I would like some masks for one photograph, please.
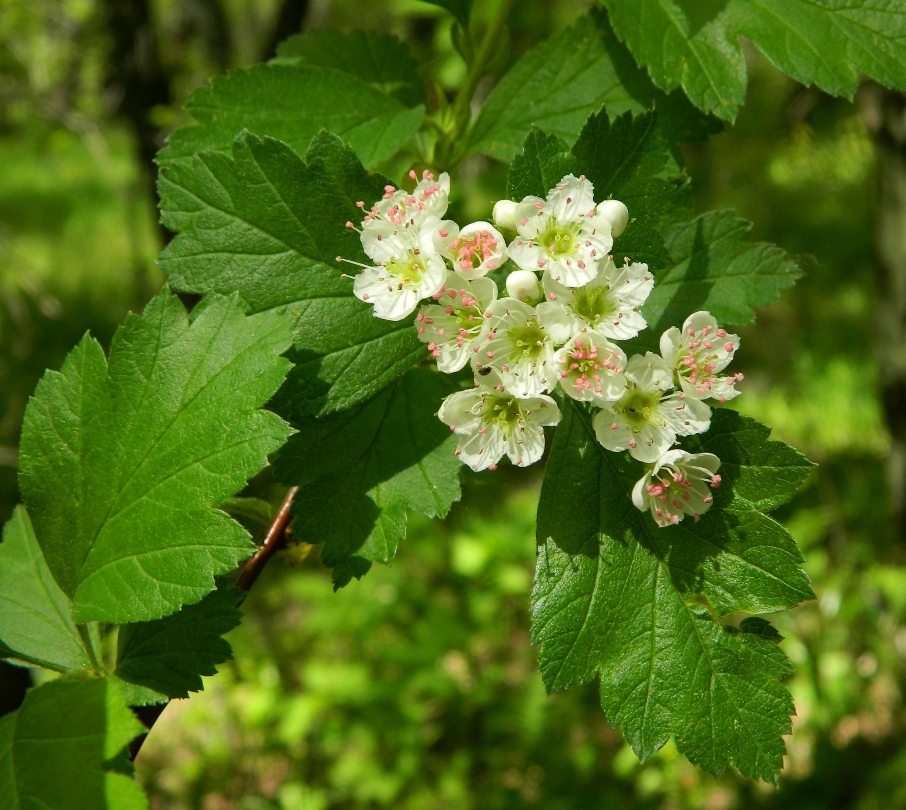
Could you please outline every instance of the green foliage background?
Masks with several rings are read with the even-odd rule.
[[[906,665],[906,580],[903,545],[890,514],[884,465],[890,442],[879,397],[875,322],[878,268],[873,242],[877,185],[875,149],[865,121],[871,87],[850,103],[795,85],[753,50],[746,52],[749,84],[735,127],[685,151],[698,209],[731,208],[755,224],[752,238],[774,242],[794,255],[807,255],[805,276],[781,302],[759,313],[758,325],[741,330],[745,395],[733,403],[820,464],[796,499],[776,514],[803,549],[818,599],[774,618],[797,672],[789,683],[799,710],[779,791],[728,774],[716,780],[685,762],[670,745],[643,765],[603,718],[594,685],[546,697],[528,636],[528,606],[535,555],[534,515],[540,481],[531,475],[465,476],[463,498],[444,523],[411,515],[407,544],[393,563],[333,594],[330,571],[299,546],[270,568],[243,607],[246,620],[228,636],[236,658],[196,696],[169,707],[137,760],[137,773],[157,809],[294,810],[397,808],[859,808],[906,808]],[[113,45],[105,23],[118,0],[0,0],[0,516],[5,522],[15,503],[16,450],[23,407],[45,367],[56,367],[87,328],[105,345],[129,309],[140,308],[162,282],[153,262],[163,244],[137,133],[104,80]],[[187,92],[221,69],[249,64],[263,57],[281,8],[272,0],[179,3],[162,0],[149,4],[171,98],[147,113],[160,134],[180,122]],[[459,81],[463,67],[453,48],[450,22],[440,9],[411,0],[374,4],[334,0],[310,4],[304,25],[370,28],[399,34],[422,56],[435,49],[442,84]],[[501,71],[537,41],[568,27],[587,4],[574,0],[547,3],[517,2],[510,39],[498,57]],[[481,217],[506,183],[503,166],[479,158],[464,166],[457,206],[463,219]],[[217,40],[211,9],[220,9],[226,37]],[[263,495],[272,483],[263,478],[254,485]]]

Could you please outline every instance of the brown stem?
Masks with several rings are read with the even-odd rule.
[[[298,487],[290,487],[258,550],[246,563],[235,584],[239,589],[248,593],[267,563],[285,544],[288,527],[292,520],[291,509]],[[147,706],[131,707],[133,712],[146,728],[150,731],[169,703],[170,702]],[[129,746],[130,760],[134,761],[147,737],[147,732],[132,740]]]

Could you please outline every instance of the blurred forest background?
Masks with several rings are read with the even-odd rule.
[[[504,472],[465,479],[463,499],[444,524],[410,517],[410,534],[396,561],[335,594],[315,552],[272,565],[245,605],[246,619],[229,637],[236,655],[199,695],[168,708],[138,758],[137,771],[157,810],[372,810],[663,808],[906,809],[906,576],[902,512],[906,355],[896,335],[906,284],[896,236],[906,234],[903,100],[867,85],[851,104],[796,85],[751,50],[749,96],[736,125],[685,152],[698,210],[729,206],[754,223],[753,234],[801,257],[807,275],[781,303],[760,312],[758,325],[744,329],[738,364],[746,374],[745,395],[732,403],[775,428],[775,434],[821,464],[797,499],[777,515],[802,545],[818,599],[774,618],[797,670],[790,684],[799,710],[779,791],[728,774],[717,780],[689,765],[670,745],[643,765],[604,719],[594,685],[549,697],[544,694],[528,632],[538,477]],[[16,501],[16,447],[24,405],[45,367],[55,367],[87,328],[105,344],[128,310],[140,308],[164,281],[153,261],[168,236],[156,223],[153,154],[177,123],[189,92],[216,73],[269,58],[279,40],[302,29],[359,27],[394,32],[428,58],[442,85],[456,85],[465,70],[452,45],[450,18],[435,6],[408,0],[0,0],[0,515],[5,521]],[[518,0],[498,72],[587,9],[581,0]],[[461,167],[456,206],[480,217],[503,189],[504,168],[482,157]],[[29,673],[3,669],[0,702],[9,705]]]

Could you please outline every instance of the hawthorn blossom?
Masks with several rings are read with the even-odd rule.
[[[661,355],[674,369],[682,389],[687,396],[701,400],[714,397],[722,403],[737,396],[740,392],[735,387],[735,383],[743,378],[742,373],[720,377],[717,373],[724,370],[731,361],[739,345],[739,337],[719,328],[715,318],[706,311],[700,311],[688,316],[681,330],[673,327],[664,332],[660,340]]]
[[[606,219],[610,222],[612,231],[612,237],[616,240],[625,230],[629,221],[629,214],[627,206],[618,200],[611,199],[603,201],[596,206],[596,210],[598,214]]]
[[[437,293],[443,285],[447,274],[446,266],[443,259],[434,248],[430,231],[424,229],[420,234],[408,233],[393,244],[393,250],[381,254],[377,266],[371,267],[362,264],[362,271],[354,278],[353,291],[357,298],[374,306],[374,316],[386,320],[399,321],[411,314],[422,299],[430,297]]]
[[[639,310],[652,290],[654,282],[645,263],[626,263],[618,268],[611,257],[607,257],[594,278],[582,286],[572,289],[557,282],[547,270],[543,277],[543,285],[547,299],[563,306],[569,315],[573,332],[595,331],[610,339],[623,340],[634,337],[648,325]]]
[[[626,389],[626,382],[622,372],[627,363],[625,353],[598,333],[588,332],[574,337],[555,354],[555,362],[559,368],[560,384],[566,394],[574,399],[601,405],[621,399]]]
[[[505,297],[493,303],[485,313],[485,322],[480,337],[473,347],[472,367],[477,374],[486,374],[488,368],[496,371],[507,391],[520,398],[536,397],[555,388],[558,378],[554,355],[557,348],[569,339],[568,321],[565,311],[557,305],[543,302],[535,308],[514,298]]]
[[[709,487],[717,488],[722,478],[717,473],[721,463],[718,457],[709,453],[691,454],[682,450],[670,450],[663,454],[649,471],[636,484],[632,493],[633,504],[641,511],[650,510],[652,517],[660,527],[679,523],[685,515],[692,515],[695,521],[712,506],[713,498]]]
[[[508,296],[532,305],[539,303],[543,295],[543,290],[535,273],[523,270],[515,270],[508,275],[506,281],[506,288]]]
[[[492,219],[496,225],[509,231],[516,231],[516,212],[518,205],[515,201],[509,200],[500,200],[495,203],[493,210]]]
[[[365,216],[362,227],[362,242],[369,256],[376,261],[380,261],[369,253],[366,241],[377,241],[382,238],[387,238],[388,233],[404,231],[412,228],[419,231],[426,220],[432,218],[441,219],[447,211],[450,183],[449,175],[445,172],[436,179],[431,172],[425,171],[414,190],[410,192],[387,185],[382,199],[373,205]],[[364,202],[360,201],[355,204],[364,210]],[[413,170],[409,176],[416,180],[416,175]],[[351,227],[351,223],[347,223],[347,227]]]
[[[536,462],[542,457],[544,449],[544,427],[558,424],[562,415],[553,399],[545,395],[527,398],[518,398],[507,392],[496,378],[492,377],[493,385],[481,384],[472,389],[455,393],[444,399],[437,416],[460,436],[456,452],[461,461],[476,471],[496,468],[497,462],[506,454],[515,466],[527,466]]]
[[[439,371],[452,373],[463,368],[471,358],[473,344],[480,334],[485,319],[484,314],[497,297],[497,287],[491,279],[479,278],[467,282],[449,271],[445,283],[432,297],[436,303],[422,306],[415,320],[419,339],[428,344],[428,348],[436,359]]]
[[[596,212],[593,196],[593,184],[583,176],[577,178],[570,174],[565,177],[548,193],[546,201],[536,197],[526,197],[517,207],[515,218],[517,237],[509,246],[509,256],[522,270],[547,271],[555,281],[568,287],[578,287],[592,280],[597,272],[598,263],[606,258],[613,244],[610,221]]]
[[[507,247],[504,238],[497,229],[488,223],[481,221],[469,224],[460,230],[459,226],[450,219],[439,222],[433,229],[433,239],[435,247],[444,257],[451,261],[454,271],[467,280],[482,277],[501,266],[506,261]]]
[[[597,439],[602,446],[611,451],[621,451],[627,449],[634,458],[644,462],[654,462],[674,444],[676,437],[705,432],[710,426],[710,408],[701,401],[686,397],[682,392],[673,392],[673,369],[659,356],[649,352],[644,356],[634,355],[625,367],[626,389],[622,397],[616,402],[603,404],[593,423]]]

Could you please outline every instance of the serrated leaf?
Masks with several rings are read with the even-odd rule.
[[[29,691],[20,709],[0,720],[0,807],[9,810],[146,810],[148,802],[141,787],[129,776],[114,771],[122,768],[117,762],[123,750],[144,728],[129,710],[114,682],[104,679],[54,681]]]
[[[654,288],[642,310],[650,328],[632,345],[637,348],[655,348],[661,333],[671,326],[680,326],[691,312],[708,309],[723,325],[743,325],[754,321],[754,308],[771,304],[802,275],[800,268],[782,249],[767,243],[753,243],[749,241],[751,225],[735,216],[732,211],[710,211],[687,223],[677,225],[666,233],[666,245],[671,258],[663,269],[656,270]]]
[[[700,447],[727,456],[714,506],[698,523],[688,521],[663,530],[631,505],[630,492],[644,467],[624,454],[609,453],[597,444],[587,411],[570,402],[556,434],[543,485],[538,516],[539,557],[533,594],[533,641],[541,645],[539,661],[544,682],[551,692],[601,677],[602,704],[611,723],[620,725],[639,757],[645,758],[674,736],[679,751],[714,774],[733,764],[744,774],[775,782],[785,749],[782,736],[789,733],[793,702],[778,680],[790,671],[788,662],[762,624],[743,623],[738,629],[721,626],[714,617],[740,611],[768,612],[790,607],[812,596],[798,550],[789,534],[745,499],[756,479],[774,475],[780,481],[768,495],[771,506],[791,497],[810,465],[794,451],[766,440],[767,429],[728,410],[713,412],[714,437],[704,436]]]
[[[695,105],[728,120],[733,120],[746,94],[746,67],[739,36],[749,38],[776,66],[804,85],[814,84],[830,94],[852,98],[862,74],[888,87],[906,90],[906,11],[898,0],[877,0],[869,4],[840,0],[731,0],[717,4],[686,0],[603,0],[616,33],[629,47],[639,64],[646,67],[655,85],[668,91],[681,86]]]
[[[20,486],[45,558],[59,586],[72,599],[75,622],[103,621],[121,623],[157,619],[201,598],[214,588],[214,577],[230,570],[256,548],[243,528],[215,507],[267,464],[267,456],[282,445],[292,430],[276,415],[259,409],[281,385],[290,364],[279,356],[290,344],[292,319],[271,312],[246,318],[236,297],[206,299],[189,317],[176,297],[165,290],[148,305],[143,316],[129,315],[114,337],[108,363],[99,344],[87,336],[65,361],[61,372],[47,372],[25,412],[20,455]]]
[[[19,505],[3,529],[3,542],[0,546],[0,649],[6,648],[1,657],[13,657],[29,663],[63,671],[89,668],[89,659],[71,615],[71,602],[56,583],[47,565],[25,508]]]
[[[176,289],[203,294],[239,292],[253,313],[273,309],[289,311],[297,319],[292,360],[297,364],[280,396],[291,401],[294,411],[318,414],[350,407],[378,392],[426,354],[410,322],[390,322],[373,317],[373,308],[353,297],[351,278],[344,278],[336,256],[365,260],[357,234],[344,224],[362,216],[355,202],[381,199],[386,179],[366,173],[351,149],[334,136],[323,133],[314,140],[305,163],[283,144],[246,133],[235,141],[232,157],[211,152],[196,156],[190,164],[162,168],[160,186],[163,223],[179,234],[162,253],[160,263]]]
[[[289,37],[278,46],[276,59],[345,72],[354,76],[385,94],[396,99],[407,107],[415,107],[426,102],[424,85],[419,74],[419,67],[406,44],[394,36],[371,31],[356,30],[345,33],[327,27]],[[258,134],[264,134],[253,128],[249,127]]]
[[[423,94],[417,91],[418,72],[410,72],[412,61],[404,45],[379,34],[357,34],[346,37],[338,32],[318,32],[284,43],[280,56],[293,56],[235,71],[213,79],[209,85],[193,92],[185,108],[197,122],[174,130],[157,159],[161,165],[186,162],[200,152],[218,151],[229,153],[235,138],[244,130],[282,141],[302,156],[315,135],[324,128],[345,138],[365,165],[374,167],[391,157],[415,135],[424,117]]]
[[[128,683],[144,687],[167,698],[187,698],[190,693],[203,690],[202,676],[216,675],[216,666],[232,658],[231,646],[222,636],[240,624],[242,614],[237,608],[245,594],[232,586],[223,586],[209,594],[199,603],[185,606],[177,613],[155,621],[124,625],[119,630],[116,671],[114,675]]]
[[[334,570],[335,584],[344,586],[352,576],[360,577],[373,562],[389,563],[406,531],[406,511],[412,510],[428,516],[444,516],[459,497],[459,462],[455,455],[455,437],[435,416],[444,397],[456,389],[446,376],[417,367],[366,403],[352,410],[320,419],[296,422],[299,431],[275,460],[275,473],[282,482],[301,487],[294,499],[294,534],[307,543],[325,543],[321,559]]]
[[[573,143],[578,135],[588,116],[604,107],[612,119],[626,112],[638,114],[655,107],[671,112],[665,119],[669,140],[684,143],[697,141],[719,128],[713,120],[695,110],[680,93],[669,97],[654,87],[646,73],[638,67],[629,52],[613,33],[603,11],[597,10],[579,19],[571,26],[525,54],[496,85],[482,107],[469,135],[469,148],[508,163],[518,152],[528,131],[536,127]]]
[[[568,174],[576,172],[576,162],[568,144],[561,138],[555,135],[548,135],[533,127],[526,137],[521,152],[513,158],[507,177],[507,197],[512,200],[520,201],[527,196],[538,196],[542,197]]]

